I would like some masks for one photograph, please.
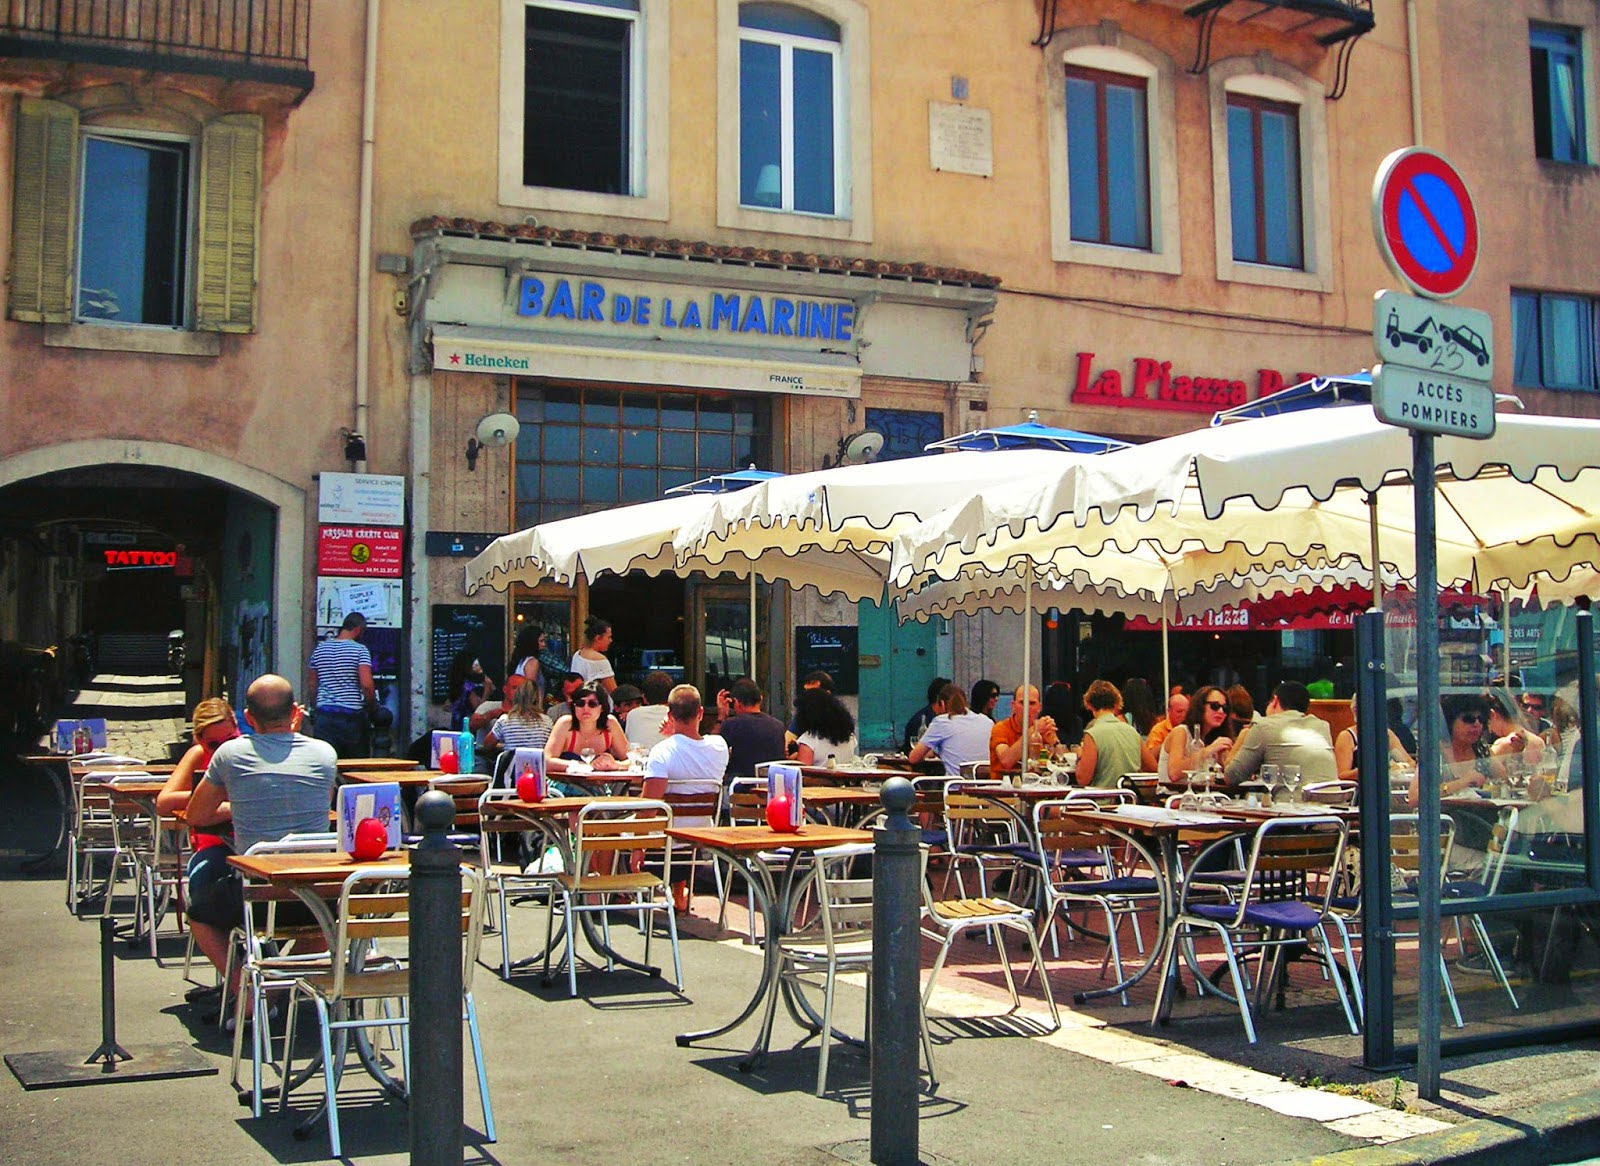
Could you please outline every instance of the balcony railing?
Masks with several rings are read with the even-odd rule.
[[[312,0],[0,0],[0,56],[73,61],[183,73],[199,73],[310,90],[313,78],[308,66]]]

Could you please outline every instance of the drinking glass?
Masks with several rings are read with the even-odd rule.
[[[1282,770],[1284,780],[1290,791],[1292,799],[1296,802],[1300,801],[1300,793],[1303,782],[1301,767],[1297,765],[1283,765]]]
[[[1260,767],[1259,778],[1268,788],[1268,795],[1270,798],[1273,787],[1280,781],[1280,770],[1277,764],[1266,763]]]
[[[597,752],[595,748],[591,747],[585,747],[579,750],[579,756],[584,765],[592,768],[593,763]]]

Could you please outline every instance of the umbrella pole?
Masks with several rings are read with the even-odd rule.
[[[1170,594],[1164,594],[1162,600],[1161,644],[1162,658],[1162,668],[1164,691],[1163,696],[1171,693],[1172,685],[1170,674],[1169,642],[1168,638],[1169,628],[1169,608]]]
[[[1511,677],[1511,657],[1510,650],[1511,626],[1509,606],[1511,598],[1508,589],[1501,589],[1499,593],[1500,607],[1500,622],[1502,638],[1502,687],[1509,690],[1512,686]]]
[[[1023,660],[1021,742],[1021,776],[1025,777],[1029,771],[1029,704],[1026,699],[1026,690],[1031,682],[1031,640],[1032,606],[1031,574],[1024,570],[1025,592],[1024,622],[1023,633]]]
[[[1372,568],[1372,590],[1373,598],[1372,609],[1381,611],[1383,607],[1383,585],[1381,569],[1377,507],[1377,491],[1370,491],[1367,496],[1367,504],[1369,512],[1369,523],[1370,549]]]
[[[758,676],[756,656],[757,632],[757,575],[752,562],[749,580],[749,651],[747,663],[748,675],[753,679]]]

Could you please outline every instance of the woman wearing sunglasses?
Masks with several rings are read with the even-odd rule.
[[[1207,761],[1222,762],[1232,745],[1232,739],[1226,735],[1225,727],[1230,711],[1226,693],[1216,686],[1203,686],[1192,696],[1185,720],[1173,728],[1163,743],[1163,773],[1169,782],[1185,781],[1187,770],[1199,769]]]
[[[545,745],[545,755],[551,772],[566,772],[570,764],[592,758],[592,768],[596,771],[611,771],[625,767],[629,744],[622,726],[613,715],[609,694],[597,681],[579,687],[571,699],[571,714],[559,717]]]

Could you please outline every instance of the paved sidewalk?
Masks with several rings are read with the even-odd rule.
[[[799,1031],[781,1020],[772,1056],[747,1075],[735,1067],[749,1026],[714,1046],[678,1049],[673,1034],[732,1014],[758,972],[757,956],[737,942],[685,941],[686,997],[629,972],[584,974],[578,1001],[527,978],[507,986],[487,972],[477,982],[500,1143],[479,1150],[485,1162],[774,1163],[802,1166],[864,1160],[870,1107],[864,1058],[846,1051],[834,1057],[832,1095],[814,1098],[815,1048],[790,1049]],[[940,1089],[924,1102],[920,1141],[928,1162],[1058,1163],[1064,1160],[1159,1163],[1255,1163],[1365,1144],[1327,1125],[1222,1095],[1174,1086],[1148,1073],[1114,1068],[1070,1050],[1089,1031],[1074,1026],[1049,1039],[1012,1035],[1029,1027],[1012,1022],[986,1025],[936,1023]],[[65,1166],[112,1159],[122,1166],[168,1166],[197,1158],[243,1164],[326,1159],[325,1132],[297,1142],[283,1117],[251,1120],[227,1084],[227,1043],[183,1000],[182,941],[163,941],[164,968],[120,942],[117,950],[118,1032],[124,1044],[190,1042],[222,1071],[218,1077],[25,1093],[8,1072],[0,1082],[0,1154],[6,1161]],[[58,879],[0,880],[0,1047],[5,1051],[92,1050],[99,1038],[97,925],[66,915]],[[342,1091],[345,1144],[353,1160],[389,1164],[406,1160],[406,1111],[376,1099],[354,1070]],[[523,950],[543,928],[538,911],[518,911],[514,939]],[[858,1028],[863,994],[846,987],[839,1014]],[[464,1108],[469,1126],[482,1130],[470,1083]],[[291,1107],[305,1113],[316,1089],[297,1091]]]

